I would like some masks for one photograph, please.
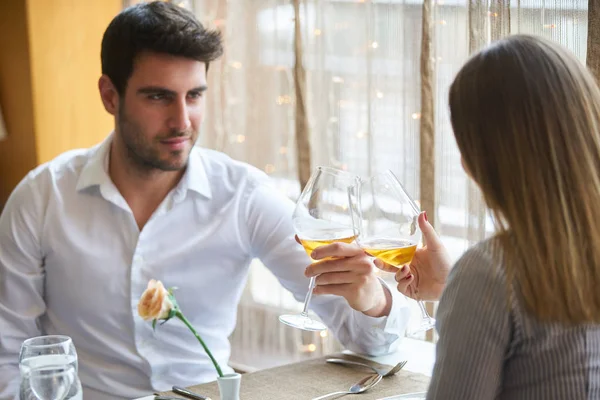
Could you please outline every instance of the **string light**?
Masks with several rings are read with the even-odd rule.
[[[498,13],[496,12],[494,12],[488,11],[488,16],[498,17]]]
[[[242,64],[241,62],[237,61],[234,61],[229,63],[229,65],[233,68],[237,69],[241,69],[243,65]]]
[[[314,35],[316,36],[320,36],[322,33],[321,29],[318,29],[318,28],[314,30]]]
[[[416,120],[416,119],[420,119],[421,118],[421,114],[419,113],[413,113],[412,116],[412,118]]]
[[[278,105],[291,104],[292,100],[290,96],[288,95],[277,96],[276,102]]]
[[[308,345],[307,346],[306,348],[308,352],[315,352],[317,347],[316,346],[316,345],[312,343]]]
[[[243,143],[245,141],[246,137],[243,135],[237,135],[237,138],[236,139],[238,143]]]
[[[270,174],[274,172],[275,170],[275,166],[272,164],[266,164],[264,169],[267,174]]]
[[[376,97],[380,99],[383,98],[383,93],[381,91],[377,91],[376,93]]]
[[[341,165],[341,169],[344,171],[347,171],[348,169],[348,165],[344,163],[344,164]]]
[[[374,49],[377,49],[379,45],[378,46],[378,42],[374,41],[371,43],[371,47]]]
[[[343,78],[338,76],[334,76],[332,79],[333,82],[336,83],[344,83],[344,79]]]
[[[286,146],[282,146],[281,148],[280,146],[279,153],[283,155],[287,154],[288,150]]]
[[[546,29],[552,29],[556,28],[556,25],[554,24],[545,24],[542,26]]]
[[[445,20],[440,20],[439,23],[441,25],[447,25],[447,21]]]
[[[323,338],[327,337],[328,335],[328,331],[326,330],[324,330],[320,332],[320,336]]]
[[[359,131],[356,135],[357,138],[360,139],[364,138],[366,135],[367,134],[363,131]]]

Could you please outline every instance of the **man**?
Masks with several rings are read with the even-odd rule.
[[[205,30],[189,11],[165,2],[138,4],[119,13],[107,28],[102,43],[102,74],[98,84],[103,106],[115,119],[115,130],[102,144],[90,149],[70,151],[29,173],[13,192],[0,218],[0,400],[14,397],[18,380],[18,352],[23,339],[44,334],[63,334],[72,337],[79,356],[79,373],[86,400],[129,399],[177,385],[185,386],[216,379],[216,373],[202,349],[184,325],[170,322],[155,331],[136,314],[137,302],[151,277],[162,280],[167,286],[178,286],[177,300],[222,366],[227,364],[230,352],[228,338],[235,326],[236,311],[252,258],[257,256],[300,301],[306,294],[309,276],[319,275],[312,307],[345,346],[359,352],[379,354],[392,350],[403,332],[409,313],[403,297],[376,278],[372,261],[353,245],[341,245],[333,249],[345,258],[314,265],[295,241],[291,220],[293,204],[270,186],[264,174],[223,154],[194,147],[203,116],[207,69],[223,51],[219,34]]]

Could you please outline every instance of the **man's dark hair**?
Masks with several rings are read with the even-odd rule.
[[[220,32],[205,29],[190,11],[171,3],[159,1],[146,3],[142,3],[126,8],[113,19],[107,28],[102,39],[101,55],[102,73],[109,77],[120,96],[124,95],[128,80],[132,74],[135,59],[142,52],[150,52],[163,53],[180,56],[205,62],[208,71],[209,62],[219,58],[223,52]]]

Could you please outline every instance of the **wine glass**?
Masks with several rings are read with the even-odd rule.
[[[366,253],[383,261],[388,264],[398,268],[411,262],[421,238],[421,233],[417,221],[420,212],[419,208],[393,173],[389,170],[364,180],[359,180],[355,186],[349,189],[349,195],[353,224],[358,243]],[[423,302],[417,298],[422,317],[419,326],[408,334],[413,335],[431,329],[435,326],[435,320],[428,314]]]
[[[29,379],[31,390],[38,400],[64,400],[68,394],[75,380],[76,375],[75,368],[69,364],[59,366],[48,366],[30,369]]]
[[[20,398],[24,400],[35,399],[43,399],[37,395],[43,395],[43,383],[55,380],[62,383],[60,387],[66,387],[65,383],[69,381],[69,377],[73,377],[71,384],[67,386],[65,397],[69,399],[82,399],[81,385],[77,377],[78,369],[78,362],[76,349],[70,337],[61,335],[49,335],[31,338],[24,341],[21,347],[19,358],[19,366],[21,375]],[[38,394],[34,389],[34,384],[38,386]]]
[[[293,217],[293,223],[296,233],[306,252],[310,256],[313,250],[319,247],[336,242],[352,243],[355,239],[351,216],[349,210],[348,188],[356,184],[357,176],[347,172],[327,167],[318,167],[313,173],[297,202]],[[309,331],[319,331],[327,329],[326,325],[309,317],[308,309],[315,283],[315,277],[311,277],[302,313],[298,314],[281,315],[279,318],[282,323],[301,329]]]

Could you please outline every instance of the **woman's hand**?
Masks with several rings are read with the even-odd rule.
[[[430,301],[434,301],[438,300],[445,286],[447,277],[451,267],[450,257],[448,253],[431,224],[427,220],[425,212],[418,216],[418,222],[426,244],[423,248],[417,249],[415,254],[410,264],[404,266],[399,269],[395,267],[388,265],[377,259],[375,265],[382,270],[390,272],[395,272],[395,278],[398,283],[397,288],[403,294],[416,300]]]

